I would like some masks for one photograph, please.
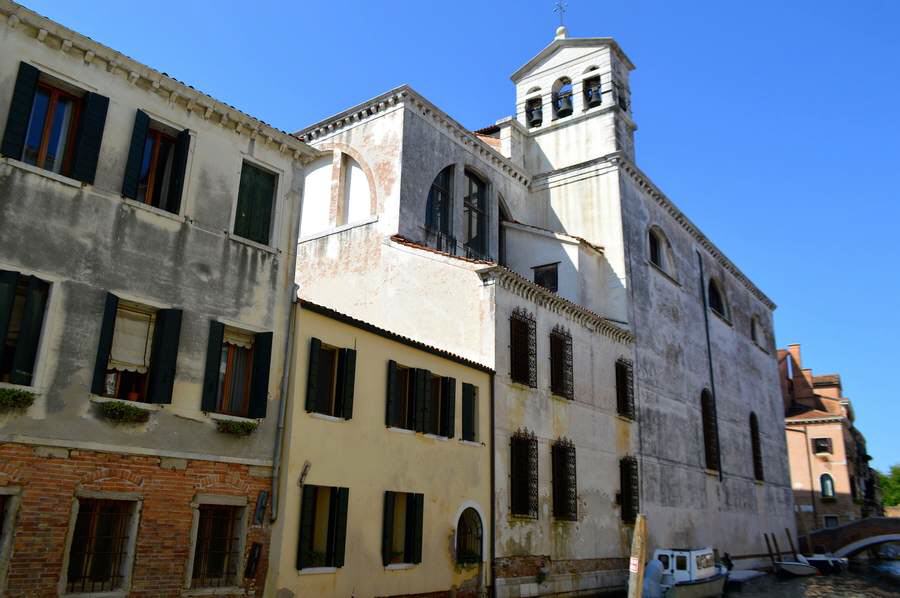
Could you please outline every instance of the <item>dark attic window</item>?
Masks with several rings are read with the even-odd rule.
[[[534,282],[539,285],[553,292],[558,292],[558,263],[554,263],[533,267]]]

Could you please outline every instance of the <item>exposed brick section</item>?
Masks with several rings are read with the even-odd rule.
[[[546,555],[530,555],[528,556],[517,556],[503,557],[495,559],[495,574],[497,578],[510,578],[536,576],[543,569],[549,566],[550,562],[550,557]]]
[[[13,485],[21,487],[21,503],[15,523],[15,538],[9,571],[7,597],[32,597],[55,596],[63,563],[72,504],[78,490],[139,493],[143,500],[136,546],[130,597],[172,597],[181,595],[190,549],[190,536],[193,513],[191,503],[197,493],[247,497],[249,514],[246,546],[247,552],[254,542],[261,543],[263,548],[255,579],[243,579],[243,569],[239,573],[244,589],[262,594],[267,567],[270,533],[267,516],[262,525],[253,525],[252,517],[259,492],[270,489],[270,479],[250,474],[250,466],[188,459],[183,469],[160,457],[113,454],[71,449],[67,459],[58,458],[30,446],[0,443],[0,486]]]

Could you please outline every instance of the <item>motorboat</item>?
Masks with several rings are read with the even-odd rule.
[[[714,551],[710,548],[694,548],[690,549],[657,549],[653,554],[653,558],[647,569],[647,578],[654,578],[659,590],[658,595],[664,598],[717,598],[722,595],[728,575],[728,571],[725,566],[716,563]]]
[[[800,577],[820,574],[820,570],[812,564],[803,555],[797,554],[794,560],[776,560],[775,565],[776,571],[780,574],[784,576]]]
[[[826,554],[812,554],[814,555],[804,557],[806,561],[818,569],[822,574],[831,574],[843,572],[848,568],[849,559]]]

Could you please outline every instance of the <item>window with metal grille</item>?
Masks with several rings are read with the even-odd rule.
[[[628,456],[620,459],[620,499],[621,519],[626,523],[634,523],[639,512],[639,481],[637,461],[635,457]]]
[[[472,564],[482,562],[483,529],[481,519],[476,509],[469,507],[463,510],[458,522],[456,534],[456,561],[460,564]]]
[[[194,555],[192,581],[192,588],[211,587],[221,587],[237,585],[237,570],[240,560],[240,550],[243,533],[242,524],[244,507],[208,504],[199,506],[199,516]]]
[[[816,454],[832,454],[833,450],[832,439],[830,438],[813,438],[811,442],[813,446],[813,452]]]
[[[553,394],[564,397],[570,400],[574,399],[573,361],[572,338],[570,332],[557,325],[550,334],[550,352],[551,390]]]
[[[704,390],[701,394],[701,413],[705,461],[705,465],[708,470],[719,471],[719,442],[716,418],[716,412],[714,400],[712,395],[708,390]]]
[[[556,519],[577,521],[577,485],[576,462],[576,451],[572,442],[567,439],[560,439],[552,445],[552,472],[553,514]]]
[[[524,430],[519,430],[510,439],[511,454],[510,471],[510,498],[511,514],[518,516],[534,518],[538,518],[538,444],[535,435]]]
[[[451,165],[444,168],[435,178],[429,191],[426,204],[426,228],[431,231],[447,235],[451,234],[452,194],[454,171],[454,167]]]
[[[558,292],[558,263],[553,263],[532,267],[534,283],[553,292]]]
[[[751,412],[749,421],[752,449],[753,467],[755,480],[764,481],[764,474],[763,463],[759,430],[758,419],[755,413]]]
[[[510,317],[510,376],[513,382],[525,384],[531,387],[537,387],[536,368],[536,324],[533,316],[523,309],[517,308]]]
[[[70,546],[66,585],[67,593],[104,592],[123,589],[129,555],[131,524],[135,505],[133,501],[94,499],[79,499],[78,512]]]
[[[616,394],[617,404],[617,412],[619,415],[633,420],[635,416],[633,375],[633,366],[632,361],[620,358],[615,365]]]

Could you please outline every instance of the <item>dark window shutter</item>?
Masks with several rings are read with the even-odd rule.
[[[617,411],[619,415],[631,419],[635,418],[633,379],[633,366],[632,361],[621,359],[616,362],[615,369],[616,381]]]
[[[2,361],[6,338],[14,304],[19,273],[12,271],[0,270],[0,361]]]
[[[168,205],[164,207],[170,212],[175,214],[179,214],[185,180],[187,163],[191,138],[188,130],[183,130],[178,134],[176,142],[173,164],[172,180],[168,200]]]
[[[206,361],[202,395],[201,410],[207,412],[213,412],[217,409],[219,389],[219,374],[225,325],[212,319],[210,322]]]
[[[475,441],[475,386],[465,383],[462,385],[462,440]]]
[[[246,162],[242,165],[238,202],[234,231],[238,235],[266,245],[269,240],[271,217],[274,199],[276,176]]]
[[[319,382],[318,378],[321,349],[321,340],[317,338],[313,337],[310,341],[308,373],[305,407],[307,412],[313,412],[317,411],[318,384]]]
[[[538,449],[536,437],[530,433],[519,431],[511,437],[511,509],[513,514],[523,516],[536,518],[538,514],[538,472],[537,453]]]
[[[385,491],[384,495],[383,516],[382,551],[383,566],[390,565],[393,547],[392,545],[394,522],[394,509],[395,497],[393,492],[389,491]]]
[[[528,511],[523,500],[526,475],[523,464],[522,440],[514,435],[510,440],[510,502],[511,512],[516,515],[523,515]]]
[[[122,195],[132,199],[136,199],[145,145],[150,123],[150,117],[144,112],[137,109],[132,134],[122,186]]]
[[[9,109],[3,140],[0,146],[0,154],[18,160],[22,158],[23,150],[39,76],[39,70],[33,66],[24,62],[20,62],[18,73]]]
[[[558,518],[563,517],[565,513],[563,501],[563,490],[564,482],[563,477],[564,465],[563,463],[564,459],[562,447],[556,443],[551,446],[552,504],[553,517]]]
[[[255,418],[262,418],[266,417],[268,398],[270,367],[273,333],[267,332],[265,333],[257,333],[254,338],[254,342],[252,372],[250,388],[250,400],[248,412],[248,417]]]
[[[621,518],[625,523],[634,523],[639,512],[639,481],[636,457],[629,457],[621,458],[620,465]]]
[[[111,293],[107,293],[106,297],[102,323],[99,338],[91,391],[94,395],[101,395],[105,394],[105,378],[113,339],[118,303],[118,298]]]
[[[352,349],[341,349],[340,356],[341,382],[340,393],[341,416],[346,420],[352,419],[353,401],[355,386],[356,351]]]
[[[754,476],[757,481],[764,481],[764,473],[760,439],[758,421],[757,417],[755,413],[751,413],[750,418],[750,428]],[[855,490],[855,486],[851,483],[851,490]]]
[[[564,396],[565,391],[564,386],[564,364],[563,366],[564,339],[559,334],[550,334],[550,350],[551,390],[553,394]]]
[[[422,562],[423,534],[424,494],[410,494],[408,497],[408,506],[411,498],[414,509],[411,514],[408,508],[408,520],[412,514],[412,543],[411,558],[410,562],[418,564]]]
[[[564,337],[563,354],[563,363],[564,367],[563,376],[563,384],[564,396],[570,400],[574,400],[574,366],[573,343],[571,335],[567,333]]]
[[[388,363],[387,390],[385,420],[385,425],[389,427],[397,424],[399,417],[400,401],[397,377],[397,363],[391,359]]]
[[[539,481],[538,472],[538,443],[533,433],[528,440],[527,444],[528,492],[528,506],[530,517],[538,518],[538,508],[539,492],[538,485]]]
[[[442,386],[442,405],[443,413],[441,419],[441,424],[443,427],[440,434],[449,438],[453,438],[455,434],[455,402],[456,380],[450,377],[446,377],[441,380]]]
[[[336,497],[336,504],[331,505],[336,511],[334,534],[333,567],[340,567],[344,566],[347,523],[348,516],[349,488],[337,488]]]
[[[45,311],[49,288],[48,283],[33,276],[29,278],[20,330],[13,360],[13,368],[10,380],[12,384],[31,385],[34,367]]]
[[[82,113],[79,122],[71,177],[89,184],[94,183],[109,102],[107,97],[94,93],[89,92],[84,95]]]
[[[537,360],[536,337],[536,321],[532,318],[528,318],[528,348],[528,374],[529,378],[528,383],[530,387],[535,388],[537,387]]]
[[[298,546],[296,564],[298,570],[302,569],[310,565],[309,561],[313,548],[313,544],[315,520],[316,492],[317,486],[303,485],[302,492]]]
[[[414,369],[415,385],[415,392],[414,396],[415,412],[415,430],[418,432],[426,432],[426,426],[428,421],[431,407],[430,378],[430,372],[423,369]]]
[[[148,389],[150,403],[171,403],[173,386],[175,377],[182,316],[182,311],[175,309],[164,309],[157,312],[153,343],[151,351],[151,356]]]
[[[707,469],[715,471],[719,471],[719,440],[717,435],[715,405],[713,397],[711,393],[707,391],[703,391],[701,395],[701,414],[705,456],[705,464]]]

